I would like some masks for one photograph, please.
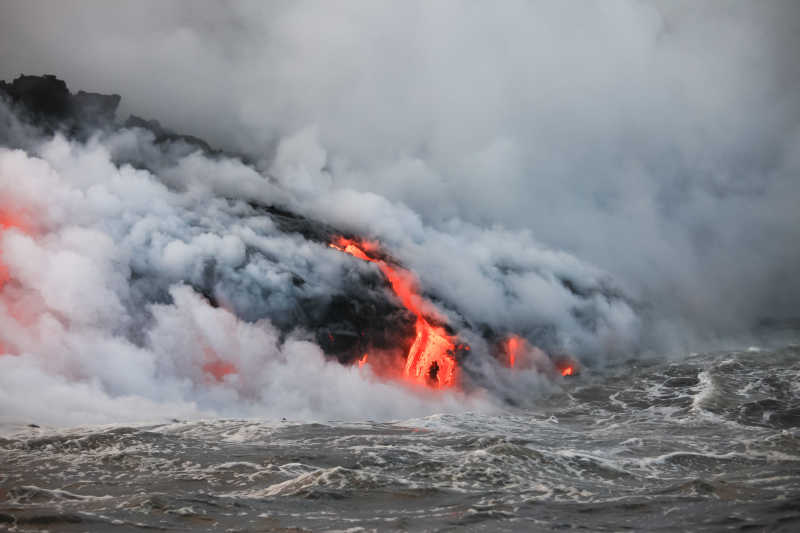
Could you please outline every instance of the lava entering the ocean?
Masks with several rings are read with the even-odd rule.
[[[31,233],[30,228],[22,214],[18,212],[0,208],[0,236],[5,231],[11,229],[15,229],[27,234]],[[2,248],[0,248],[0,291],[9,280],[9,274],[8,269],[2,260]]]
[[[509,367],[513,368],[515,365],[517,359],[523,348],[523,341],[519,336],[514,335],[509,338],[506,342],[506,351],[508,362]]]
[[[573,359],[569,358],[560,358],[554,362],[556,368],[562,376],[573,376],[578,374],[578,368],[577,364]]]
[[[4,231],[13,228],[25,231],[25,225],[23,222],[22,217],[11,212],[3,210],[0,210],[0,235]],[[9,279],[9,273],[7,268],[2,261],[2,249],[0,249],[0,289],[2,289],[5,284]]]
[[[436,388],[445,388],[454,386],[456,377],[455,340],[441,327],[431,325],[423,315],[422,308],[422,299],[416,289],[416,280],[410,272],[388,265],[384,260],[373,257],[366,251],[378,248],[372,243],[360,243],[341,237],[334,243],[330,243],[331,247],[363,260],[376,263],[389,282],[393,291],[406,309],[416,316],[415,329],[415,338],[406,358],[403,374],[407,380]],[[366,362],[366,354],[362,361]]]
[[[530,345],[525,338],[515,334],[511,334],[502,342],[501,349],[506,364],[510,369],[521,370],[533,368],[539,372],[552,375],[556,372],[562,376],[577,376],[579,365],[571,356],[563,355],[552,358],[535,346]]]
[[[0,236],[5,231],[9,229],[17,229],[26,233],[30,233],[28,227],[24,220],[23,216],[14,212],[0,208]],[[6,284],[10,279],[10,274],[7,266],[3,263],[2,256],[2,248],[0,248],[0,291],[2,291]],[[4,354],[7,348],[0,341],[0,354]]]

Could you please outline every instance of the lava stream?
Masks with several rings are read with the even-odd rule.
[[[27,233],[28,229],[21,216],[9,211],[0,209],[0,237],[4,231],[11,229],[17,229]],[[10,279],[10,274],[7,267],[2,260],[2,248],[0,248],[0,293],[6,284]],[[0,341],[0,355],[6,354],[6,347]]]
[[[19,229],[24,231],[24,225],[21,217],[7,211],[0,210],[0,234],[2,234],[5,230],[13,228]],[[5,284],[9,279],[9,273],[7,268],[2,261],[2,249],[0,249],[0,289],[2,289]]]
[[[577,364],[570,358],[562,359],[555,362],[555,367],[563,377],[577,375],[578,369]]]
[[[508,363],[511,368],[515,367],[515,363],[518,356],[523,348],[523,342],[521,338],[517,336],[511,336],[506,343],[506,351],[508,359]]]
[[[422,299],[416,291],[414,277],[409,272],[392,267],[384,261],[370,256],[365,250],[375,246],[370,243],[358,244],[349,239],[339,238],[331,247],[363,260],[376,263],[389,282],[394,292],[405,308],[416,316],[414,341],[407,355],[403,375],[410,381],[438,388],[452,387],[455,383],[456,361],[453,355],[456,348],[453,338],[441,327],[432,326],[422,314]]]
[[[26,233],[30,233],[29,229],[22,216],[11,211],[0,209],[0,237],[4,231],[11,229],[16,229]],[[2,250],[0,247],[0,291],[10,279],[8,269],[2,261]]]
[[[578,365],[574,359],[568,356],[559,356],[554,359],[547,358],[546,354],[537,348],[531,345],[522,337],[515,334],[510,334],[504,342],[502,350],[505,356],[505,361],[509,368],[518,369],[535,368],[540,372],[545,372],[550,373],[553,369],[563,376],[572,376],[577,374]]]

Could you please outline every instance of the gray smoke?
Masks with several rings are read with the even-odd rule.
[[[575,253],[635,287],[640,297],[696,333],[731,334],[761,317],[795,315],[800,288],[793,274],[798,264],[798,143],[800,67],[795,59],[800,37],[797,2],[610,2],[570,5],[554,2],[508,2],[500,7],[457,2],[349,3],[175,2],[85,3],[80,7],[35,1],[2,3],[0,74],[7,79],[21,72],[53,72],[73,86],[125,94],[125,108],[160,119],[177,130],[201,135],[226,148],[242,150],[270,164],[281,139],[314,131],[321,151],[309,153],[292,177],[300,187],[317,187],[316,179],[401,202],[435,228],[455,219],[483,226],[501,224],[511,230],[526,230],[549,247]]]
[[[0,216],[14,222],[0,230],[0,259],[7,276],[0,288],[0,359],[3,420],[33,419],[63,424],[170,416],[259,416],[300,418],[395,418],[465,408],[494,409],[505,397],[528,403],[555,386],[533,368],[510,372],[489,356],[494,348],[482,335],[485,327],[501,335],[513,332],[586,358],[632,353],[638,342],[640,322],[628,300],[609,292],[609,276],[570,255],[541,247],[529,234],[451,221],[447,228],[433,228],[407,207],[374,194],[324,184],[323,152],[313,131],[281,141],[269,176],[233,157],[206,154],[182,141],[159,143],[150,131],[136,127],[97,131],[87,142],[46,135],[20,122],[5,104],[0,104],[10,134],[0,150]],[[472,348],[468,392],[429,392],[375,375],[370,367],[342,366],[315,343],[312,314],[328,306],[331,297],[393,299],[375,267],[296,232],[288,232],[262,207],[278,203],[379,239],[418,274],[431,316],[443,317]],[[378,364],[387,356],[371,353]]]
[[[289,263],[322,290],[334,291],[354,262],[326,248],[279,234],[259,217],[243,217],[248,200],[281,205],[380,241],[420,278],[422,287],[465,338],[477,340],[478,325],[536,337],[539,324],[554,324],[553,344],[589,360],[604,360],[650,349],[664,351],[744,335],[761,318],[796,316],[799,296],[800,236],[800,67],[794,58],[800,44],[800,14],[795,2],[680,2],[667,5],[634,1],[573,5],[551,2],[507,2],[500,6],[450,2],[386,4],[370,2],[285,4],[186,2],[85,3],[80,7],[43,2],[0,4],[0,79],[23,73],[57,73],[73,88],[123,94],[123,107],[257,160],[256,167],[190,152],[164,157],[141,130],[126,130],[80,145],[58,138],[17,151],[3,150],[0,201],[24,205],[38,216],[43,238],[4,232],[3,260],[28,290],[22,297],[37,328],[0,327],[0,336],[29,353],[30,358],[0,358],[13,372],[3,372],[3,405],[34,409],[15,397],[46,378],[56,402],[79,397],[98,407],[98,420],[136,411],[126,398],[145,397],[155,413],[168,403],[176,412],[356,417],[378,387],[386,399],[365,416],[403,416],[455,407],[455,398],[427,404],[414,393],[362,377],[355,370],[326,363],[319,348],[302,335],[286,343],[274,329],[296,298],[290,279],[273,264]],[[199,280],[210,261],[222,272],[230,308],[254,313],[247,323],[209,304],[182,283]],[[195,355],[210,349],[253,371],[234,383],[209,386]],[[127,283],[131,268],[158,282],[171,296],[154,298],[148,287]],[[145,160],[149,172],[118,165],[125,159]],[[268,289],[271,299],[253,299],[249,283]],[[262,262],[247,254],[251,247],[277,262]]]
[[[123,130],[85,143],[71,142],[60,135],[44,140],[32,151],[0,147],[0,212],[22,221],[21,226],[0,230],[0,254],[9,279],[2,288],[0,303],[0,420],[32,420],[63,424],[186,416],[261,416],[292,419],[395,418],[455,409],[463,402],[484,410],[492,405],[478,397],[462,398],[460,393],[436,395],[377,379],[368,368],[347,367],[329,359],[300,327],[282,335],[274,325],[293,309],[292,301],[339,292],[356,271],[370,267],[317,242],[277,230],[272,220],[249,207],[247,189],[257,190],[260,197],[282,198],[263,177],[236,160],[207,158],[194,151],[160,174],[115,163],[111,154],[136,146],[146,153],[159,153],[142,130]],[[223,304],[215,307],[199,290],[210,261],[217,271],[214,295]],[[245,321],[230,309],[253,313],[265,318]],[[237,371],[215,376],[214,365],[229,365]],[[290,273],[306,278],[302,288],[297,288]]]

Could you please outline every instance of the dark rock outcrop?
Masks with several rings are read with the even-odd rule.
[[[0,80],[0,96],[4,96],[21,114],[27,117],[46,130],[65,129],[73,133],[89,128],[95,128],[113,123],[122,96],[116,94],[108,95],[80,91],[76,94],[70,93],[65,82],[52,75],[37,76],[21,75],[9,83]]]
[[[112,128],[121,125],[115,123],[117,110],[121,101],[121,96],[116,94],[107,95],[80,90],[74,94],[70,92],[65,82],[53,75],[47,74],[42,76],[22,75],[10,82],[0,81],[0,96],[10,103],[15,112],[46,132],[61,131],[78,138],[84,138],[98,128]],[[217,155],[224,155],[221,151],[213,149],[205,140],[194,136],[176,133],[164,127],[156,120],[148,120],[132,114],[120,127],[139,128],[153,133],[155,145],[166,145],[181,143],[192,149],[198,149],[208,154]],[[235,155],[238,159],[244,159],[239,155]]]

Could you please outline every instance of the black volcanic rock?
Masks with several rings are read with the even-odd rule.
[[[47,130],[62,128],[75,131],[90,127],[96,127],[112,123],[115,117],[116,110],[121,100],[121,96],[116,94],[108,95],[80,91],[76,94],[71,94],[65,82],[52,75],[35,76],[21,75],[10,83],[0,81],[0,95],[4,95],[19,111]]]
[[[34,76],[21,75],[10,83],[0,81],[0,89],[7,94],[12,102],[25,106],[28,110],[45,115],[50,115],[58,117],[66,117],[70,107],[69,103],[71,96],[65,82],[52,75]]]

